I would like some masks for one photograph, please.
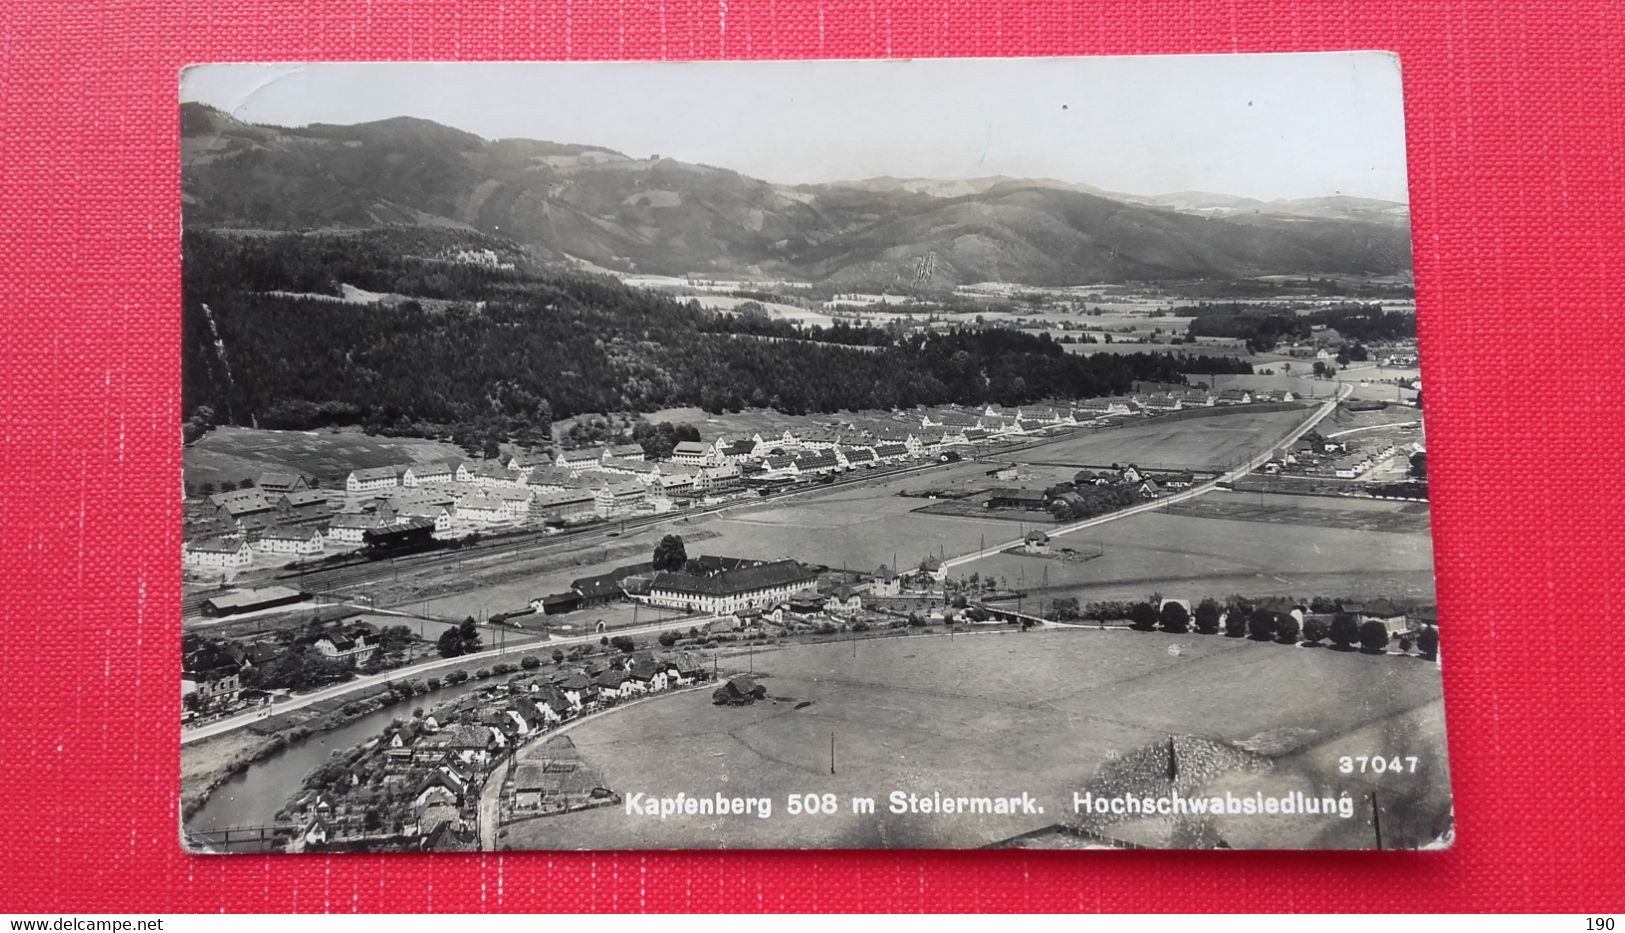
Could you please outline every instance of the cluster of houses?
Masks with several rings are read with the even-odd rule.
[[[338,846],[361,840],[441,851],[461,849],[472,843],[480,790],[496,763],[576,717],[642,696],[685,687],[710,679],[713,674],[699,656],[687,651],[643,652],[593,659],[580,665],[519,674],[422,715],[395,723],[346,764],[344,774],[301,792],[288,807],[300,826],[293,847],[307,849]],[[510,814],[567,812],[609,802],[614,796],[597,770],[587,767],[567,737],[555,737],[519,756],[504,791],[504,806]]]
[[[267,692],[245,688],[242,676],[255,668],[266,667],[284,658],[291,648],[269,637],[247,642],[200,639],[182,654],[182,695],[185,708],[183,722],[199,714],[229,712],[263,703],[269,698]],[[357,617],[328,621],[310,647],[327,660],[357,669],[371,660],[381,647],[378,627]]]
[[[996,487],[987,491],[982,505],[989,509],[1020,509],[1036,511],[1049,509],[1052,502],[1058,499],[1067,502],[1069,506],[1087,507],[1087,496],[1080,490],[1086,487],[1129,487],[1141,499],[1158,499],[1167,491],[1189,488],[1198,481],[1191,471],[1159,471],[1143,470],[1135,465],[1129,464],[1111,469],[1078,471],[1070,484],[1061,484],[1043,489],[1019,487]],[[994,475],[1007,476],[1007,472],[1000,470]]]
[[[1371,470],[1398,457],[1425,451],[1425,442],[1420,440],[1407,444],[1397,444],[1386,441],[1368,445],[1345,443],[1314,436],[1302,440],[1290,450],[1264,464],[1262,470],[1267,474],[1297,473],[1309,475],[1333,476],[1340,479],[1359,479]]]

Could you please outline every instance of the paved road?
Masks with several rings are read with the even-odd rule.
[[[314,704],[353,692],[399,680],[414,678],[469,662],[488,659],[497,660],[507,655],[516,655],[538,647],[554,648],[586,643],[596,644],[603,635],[596,633],[585,633],[580,635],[545,638],[515,646],[511,637],[508,646],[490,648],[479,652],[448,659],[437,659],[377,674],[364,676],[320,690],[294,696],[273,704],[269,712],[262,709],[216,721],[206,725],[182,731],[181,742],[187,744],[236,730],[258,720],[304,708]],[[666,629],[692,627],[702,619],[710,620],[711,616],[685,616],[665,619],[644,625],[615,629],[614,635],[636,635],[657,633]]]
[[[1197,497],[1212,491],[1221,483],[1231,483],[1257,469],[1270,459],[1275,450],[1292,444],[1331,414],[1339,402],[1353,392],[1353,386],[1343,386],[1338,394],[1326,400],[1302,423],[1282,438],[1243,464],[1208,481],[1179,492],[1113,512],[1058,527],[1044,529],[1052,537],[1087,529]],[[946,569],[973,562],[1023,544],[1025,540],[1018,538],[1005,542],[996,544],[945,560],[943,564]]]

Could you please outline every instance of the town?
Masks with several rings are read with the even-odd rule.
[[[768,140],[732,155],[675,123],[628,150],[617,100],[602,125],[530,124],[579,137],[496,138],[415,115],[361,123],[258,122],[236,104],[203,94],[182,103],[181,834],[193,852],[497,851],[644,848],[1425,848],[1452,832],[1426,439],[1407,204],[1345,195],[1346,178],[1304,180],[1302,197],[1110,192],[1070,161],[1043,178],[962,160],[947,126],[896,115],[897,134],[855,175],[839,163],[858,149]],[[1065,812],[1066,799],[1251,798],[1349,798],[1348,819]],[[1345,774],[1336,762],[1376,750],[1414,763],[1401,773]],[[884,798],[906,803],[795,818],[797,806]],[[1032,802],[947,812],[936,801]],[[841,121],[815,138],[848,139]]]

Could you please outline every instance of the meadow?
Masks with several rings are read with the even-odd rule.
[[[1431,600],[1434,594],[1432,540],[1425,530],[1395,533],[1336,526],[1358,523],[1358,516],[1317,523],[1318,512],[1305,512],[1301,524],[1163,513],[1159,509],[1052,539],[1052,545],[1103,550],[1101,557],[1079,564],[1028,556],[997,554],[957,567],[956,572],[992,575],[1026,591],[1031,605],[1062,597],[1076,597],[1082,601],[1142,599],[1155,592],[1171,598],[1198,600],[1203,597],[1291,595],[1306,598],[1317,595],[1368,599],[1383,596]],[[1256,494],[1210,492],[1237,509],[1257,502]],[[1300,498],[1303,508],[1317,508],[1339,500]]]
[[[1396,848],[1427,844],[1449,817],[1438,668],[1417,658],[1363,655],[1206,636],[1073,629],[885,639],[756,650],[749,660],[772,698],[745,708],[713,706],[706,691],[663,697],[573,728],[574,744],[618,793],[766,796],[774,800],[775,816],[675,816],[663,821],[629,815],[617,806],[510,826],[500,845],[515,848],[975,847],[1071,819],[1071,794],[1088,789],[1100,766],[1117,756],[1156,746],[1174,733],[1253,748],[1265,765],[1263,772],[1217,774],[1210,786],[1255,782],[1269,794],[1295,789],[1362,792],[1366,784],[1336,772],[1336,757],[1354,739],[1396,755],[1416,755],[1430,764],[1423,775],[1385,778],[1384,794],[1407,803],[1406,812],[1384,812],[1385,843]],[[1330,821],[1317,817],[1277,818],[1265,837],[1245,817],[1217,818],[1212,828],[1231,845],[1369,847],[1369,820]],[[1018,816],[889,814],[885,799],[892,790],[950,795],[1035,795],[1045,812]],[[835,793],[841,804],[833,816],[792,816],[784,810],[786,795]],[[852,813],[851,797],[877,797],[876,814]]]
[[[1125,462],[1152,469],[1222,470],[1236,465],[1265,450],[1308,417],[1309,409],[1263,412],[1240,407],[1222,414],[1176,421],[1156,419],[1144,422],[1131,422],[1125,427],[1095,432],[1080,432],[1067,439],[1030,452],[1021,452],[1015,459],[1025,462],[1096,466]]]

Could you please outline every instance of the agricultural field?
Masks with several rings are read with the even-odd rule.
[[[1104,550],[1102,556],[1082,564],[1007,554],[992,555],[955,568],[955,572],[1001,578],[1011,586],[1024,589],[1032,603],[1075,596],[1081,601],[1142,599],[1153,593],[1195,601],[1203,597],[1288,595],[1369,598],[1381,596],[1432,599],[1434,592],[1432,540],[1425,527],[1404,533],[1369,531],[1319,524],[1296,524],[1170,514],[1158,509],[1052,539],[1052,545]],[[1214,492],[1203,498],[1221,496],[1238,507],[1257,502],[1257,494]],[[1300,499],[1303,508],[1343,504],[1343,500],[1284,497]],[[1356,524],[1360,519],[1349,516],[1342,524]],[[1358,502],[1361,515],[1367,503]]]
[[[239,483],[268,471],[297,472],[316,477],[323,487],[342,487],[343,479],[355,469],[411,462],[420,463],[467,457],[462,450],[453,444],[417,438],[395,438],[370,436],[358,430],[282,431],[222,425],[183,449],[183,475],[187,485],[199,488],[204,484]]]
[[[1072,820],[1071,794],[1095,788],[1100,766],[1136,751],[1154,750],[1175,733],[1192,742],[1228,744],[1250,767],[1214,774],[1186,794],[1225,788],[1363,795],[1371,786],[1336,771],[1336,756],[1356,747],[1425,759],[1422,774],[1384,777],[1380,805],[1386,846],[1424,846],[1449,828],[1448,778],[1443,757],[1439,668],[1413,657],[1377,656],[1196,635],[1074,629],[886,639],[758,649],[750,660],[771,698],[748,707],[716,707],[705,691],[670,696],[609,714],[570,730],[576,747],[618,793],[766,796],[775,800],[772,819],[742,816],[637,817],[615,807],[527,821],[508,828],[498,845],[513,848],[681,847],[873,847],[978,846]],[[1351,818],[1273,818],[1265,833],[1258,818],[1218,817],[1205,829],[1234,846],[1370,848],[1373,836],[1368,809]],[[1035,795],[1044,813],[1023,816],[895,815],[886,812],[886,797],[893,789],[928,795]],[[785,812],[784,799],[790,794],[834,793],[843,804],[834,816],[796,817]],[[851,797],[878,797],[875,815],[855,815],[845,803]],[[1260,702],[1259,683],[1270,683],[1270,702]]]
[[[1169,506],[1166,514],[1195,517],[1393,533],[1426,533],[1431,529],[1428,504],[1362,499],[1332,499],[1287,495],[1257,495],[1216,492]]]
[[[764,559],[792,557],[805,562],[868,571],[884,563],[912,567],[931,554],[950,556],[976,550],[984,539],[991,544],[1014,535],[1007,523],[990,520],[924,515],[914,512],[932,500],[898,495],[899,491],[927,488],[976,488],[990,485],[984,464],[969,463],[877,484],[856,486],[777,502],[758,509],[733,510],[695,524],[715,536],[704,542],[703,553],[748,556]]]
[[[835,319],[827,313],[780,302],[764,302],[748,298],[711,295],[677,296],[676,300],[684,302],[697,301],[704,309],[731,312],[747,302],[753,302],[764,308],[770,318],[777,320],[786,320],[801,326],[818,326],[827,327],[833,324]]]
[[[1130,463],[1149,469],[1184,469],[1216,471],[1230,468],[1267,449],[1310,415],[1308,407],[1284,411],[1262,412],[1241,408],[1223,414],[1180,420],[1155,419],[1142,423],[1132,422],[1126,427],[1089,433],[1080,432],[1071,438],[1017,455],[1016,459],[1026,462],[1089,466]]]

